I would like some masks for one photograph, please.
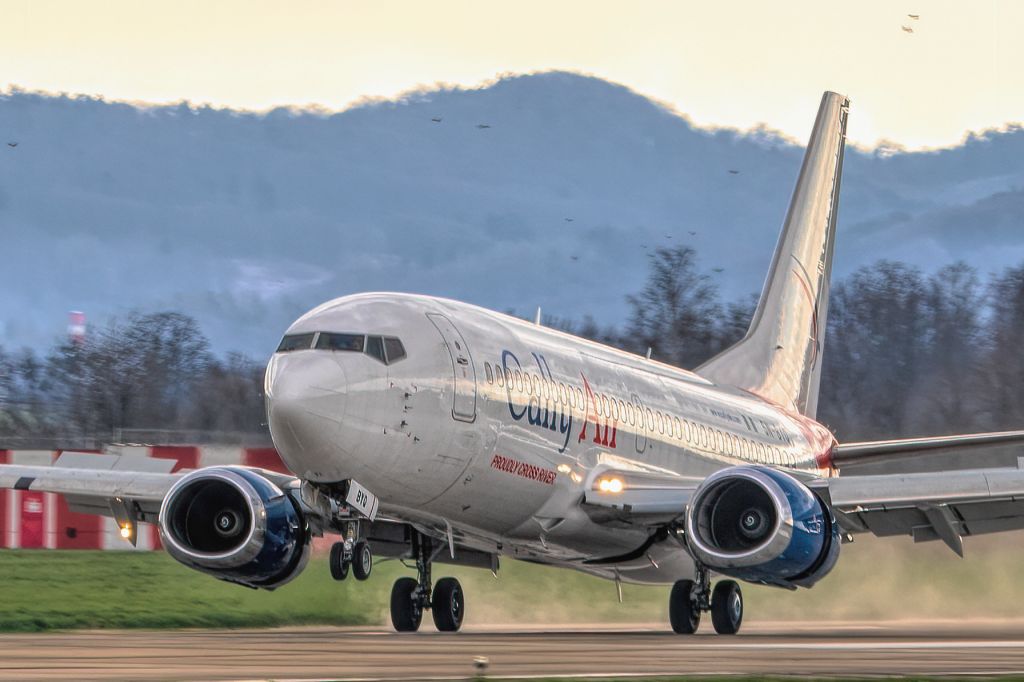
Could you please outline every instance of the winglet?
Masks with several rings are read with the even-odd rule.
[[[743,339],[696,369],[698,374],[716,383],[742,388],[789,409],[813,417],[816,412],[828,302],[830,277],[834,247],[849,101],[845,96],[827,91],[823,96],[771,266],[749,330]]]

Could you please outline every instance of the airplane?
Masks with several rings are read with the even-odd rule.
[[[789,589],[811,588],[833,570],[844,543],[861,533],[943,542],[962,556],[963,537],[1024,528],[1024,469],[1010,468],[841,476],[846,464],[1024,444],[1024,431],[842,444],[816,418],[849,101],[839,93],[824,93],[767,278],[746,336],[691,372],[467,303],[414,294],[364,293],[331,300],[304,314],[288,328],[264,375],[270,436],[292,476],[243,466],[216,466],[172,474],[113,455],[62,454],[52,467],[0,465],[0,487],[65,494],[73,509],[113,516],[128,542],[135,542],[139,522],[157,523],[166,552],[186,566],[246,587],[276,589],[297,576],[308,562],[311,536],[339,534],[327,562],[335,579],[368,579],[376,560],[398,557],[415,564],[415,575],[397,579],[390,596],[391,625],[400,632],[418,631],[426,611],[442,633],[460,630],[466,613],[465,594],[456,578],[433,579],[434,564],[457,564],[498,571],[502,557],[574,569],[622,583],[670,584],[669,621],[674,633],[693,634],[708,611],[717,634],[736,634],[745,615],[740,581]]]

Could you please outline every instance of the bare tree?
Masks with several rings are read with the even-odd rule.
[[[641,353],[649,347],[659,360],[682,367],[692,367],[709,358],[718,348],[715,323],[721,310],[717,297],[717,289],[708,276],[696,270],[694,249],[687,247],[659,248],[650,256],[650,271],[642,292],[626,297],[633,311],[627,332],[631,349]]]
[[[832,290],[822,378],[820,416],[843,438],[858,438],[909,435],[908,406],[916,388],[927,331],[927,319],[924,315],[926,292],[922,275],[918,269],[890,261],[880,261],[874,265],[860,269]]]
[[[928,279],[925,295],[926,335],[918,378],[914,383],[918,390],[910,402],[914,413],[914,431],[936,435],[978,430],[986,427],[980,416],[981,407],[977,401],[982,339],[980,317],[983,311],[984,299],[976,270],[961,261],[942,268]]]
[[[990,314],[987,327],[988,347],[983,362],[983,368],[985,408],[990,416],[992,427],[1000,429],[1021,428],[1024,423],[1024,354],[1021,342],[1024,337],[1024,265],[1014,268],[1008,268],[991,279],[988,290]]]

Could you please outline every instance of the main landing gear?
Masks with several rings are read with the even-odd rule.
[[[412,551],[416,561],[418,578],[402,577],[394,583],[391,594],[390,610],[393,627],[400,632],[415,632],[420,626],[424,610],[430,609],[437,630],[443,632],[454,632],[459,630],[464,619],[465,603],[462,588],[457,579],[449,577],[440,579],[432,589],[431,582],[431,567],[433,556],[432,542],[430,538],[415,531],[412,536]]]
[[[742,593],[738,584],[732,580],[719,581],[712,592],[708,571],[703,567],[698,565],[696,569],[696,580],[681,580],[674,583],[670,596],[670,620],[673,630],[679,634],[693,634],[698,628],[702,611],[710,611],[715,631],[719,634],[736,634],[740,628],[743,616],[743,604]]]

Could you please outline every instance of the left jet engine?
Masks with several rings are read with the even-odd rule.
[[[215,467],[194,471],[184,476],[170,489],[163,502],[159,518],[160,535],[167,552],[179,562],[223,580],[256,588],[274,589],[290,581],[304,568],[309,556],[309,532],[306,520],[296,502],[273,482],[256,470],[238,467]]]

